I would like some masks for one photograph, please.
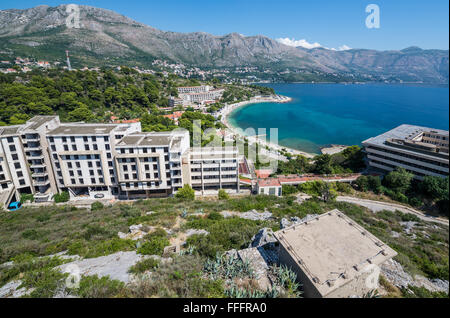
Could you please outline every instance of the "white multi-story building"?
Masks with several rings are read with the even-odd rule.
[[[208,101],[215,101],[220,99],[224,93],[224,89],[214,89],[210,86],[196,86],[192,87],[178,87],[179,98],[177,101],[178,104],[186,105],[192,103],[198,103],[199,104]],[[176,101],[174,98],[171,102],[174,106]],[[179,99],[183,100],[182,104]]]
[[[422,179],[426,176],[435,176],[444,178],[449,176],[449,131],[409,125],[402,125],[394,129],[379,136],[371,138],[363,142],[370,167],[387,172],[391,171],[400,166],[413,173],[417,179]]]
[[[205,93],[210,91],[211,90],[211,86],[205,85],[201,85],[203,86],[182,87],[177,88],[179,94],[200,93]]]
[[[190,184],[195,190],[202,191],[222,189],[237,189],[239,192],[239,186],[240,182],[239,177],[239,155],[237,147],[229,147],[225,148],[219,147],[210,147],[208,148],[191,148],[186,157],[186,162],[189,166],[189,172],[191,176]]]
[[[171,195],[186,184],[191,184],[196,190],[219,189],[239,189],[239,181],[237,157],[237,148],[202,148],[200,152],[190,148],[189,131],[181,130],[159,133],[142,133],[140,123],[120,124],[91,124],[79,123],[61,124],[58,116],[36,116],[23,125],[0,128],[0,202],[7,206],[12,202],[20,200],[21,194],[33,194],[37,202],[51,201],[54,195],[66,190],[72,199],[132,199],[167,196]]]

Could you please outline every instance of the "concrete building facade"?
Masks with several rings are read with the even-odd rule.
[[[112,124],[91,124],[79,123],[61,124],[57,116],[36,116],[23,125],[0,128],[0,202],[5,206],[14,201],[20,200],[21,194],[33,194],[36,202],[50,202],[54,195],[66,190],[72,199],[134,199],[169,196],[175,193],[187,183],[198,190],[216,188],[239,189],[239,180],[237,158],[237,148],[203,148],[199,151],[191,149],[189,132],[184,130],[160,133],[142,133],[140,123]],[[200,169],[200,176],[195,169]]]

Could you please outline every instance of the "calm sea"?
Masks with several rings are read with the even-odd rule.
[[[344,145],[360,145],[362,141],[394,128],[402,124],[409,124],[449,130],[449,86],[443,87],[412,85],[398,85],[366,84],[362,85],[328,84],[271,84],[277,93],[293,98],[292,102],[287,104],[265,103],[251,105],[235,110],[229,117],[231,125],[245,129],[249,127],[257,128],[279,128],[279,144],[288,147],[311,153],[320,153],[320,148],[333,144]]]

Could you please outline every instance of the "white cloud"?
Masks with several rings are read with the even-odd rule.
[[[286,38],[280,38],[276,40],[283,44],[290,46],[297,47],[301,47],[309,49],[320,47],[322,47],[319,43],[315,42],[316,43],[310,43],[304,39],[298,40]]]
[[[302,47],[308,49],[319,48],[319,47],[330,50],[337,51],[342,51],[349,50],[351,49],[348,45],[343,45],[337,48],[329,48],[322,46],[319,42],[311,43],[304,39],[298,40],[287,38],[278,38],[277,41],[285,45],[291,46],[294,47]]]

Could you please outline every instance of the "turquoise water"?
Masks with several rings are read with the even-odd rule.
[[[245,129],[251,127],[255,129],[266,128],[268,133],[270,128],[278,128],[279,140],[280,145],[311,153],[320,153],[320,148],[333,144],[346,145],[359,145],[366,139],[380,134],[403,124],[409,124],[449,130],[449,88],[414,85],[379,85],[375,84],[357,85],[331,84],[271,84],[277,93],[293,98],[292,102],[284,104],[270,103],[253,104],[237,109],[230,114],[229,119],[231,125]]]

